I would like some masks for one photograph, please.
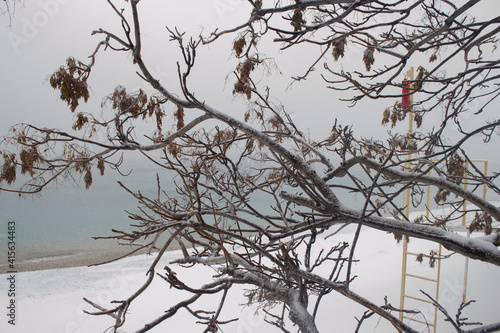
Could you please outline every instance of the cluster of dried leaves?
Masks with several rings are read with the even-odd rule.
[[[420,263],[422,263],[425,257],[426,259],[426,256],[429,260],[429,266],[430,268],[434,268],[437,262],[438,258],[438,252],[437,252],[434,250],[430,250],[428,255],[423,254],[425,253],[421,253],[417,255],[415,260]]]
[[[5,181],[9,184],[12,184],[16,179],[16,171],[17,169],[16,156],[15,154],[3,153],[4,165],[3,163],[0,175],[0,181]]]
[[[300,31],[307,22],[304,17],[304,8],[298,8],[300,9],[295,9],[291,18],[291,23],[290,23],[293,27],[295,32],[296,31]]]
[[[335,61],[338,61],[339,58],[343,58],[344,56],[347,43],[347,38],[345,37],[341,37],[335,39],[331,41],[332,51],[332,55]]]
[[[256,68],[258,62],[254,59],[250,58],[246,58],[243,62],[239,63],[236,69],[237,76],[237,80],[234,86],[233,90],[233,94],[242,94],[246,96],[249,101],[251,97],[253,88],[250,75]]]
[[[246,41],[246,39],[242,36],[234,41],[233,46],[233,51],[234,51],[236,56],[239,57],[243,54],[244,49],[247,44]]]
[[[60,91],[60,98],[67,103],[73,113],[79,105],[80,98],[87,102],[89,98],[89,91],[87,83],[87,79],[90,71],[89,67],[79,61],[77,61],[71,57],[67,59],[66,66],[61,66],[58,71],[57,71],[50,76],[49,82],[51,87]]]
[[[459,185],[463,182],[466,172],[465,160],[456,153],[446,160],[446,176],[447,180],[456,184]],[[451,194],[449,190],[444,190],[446,189],[439,188],[433,200],[438,204],[443,204],[447,201],[450,194]]]
[[[366,71],[370,71],[372,66],[374,63],[375,62],[374,55],[375,48],[372,46],[367,48],[366,48],[363,54],[363,62],[365,65]]]
[[[471,233],[475,231],[483,231],[487,235],[491,234],[493,232],[493,228],[492,225],[493,221],[492,217],[488,214],[484,212],[480,213],[476,212],[475,216],[471,223],[469,227],[469,230]]]

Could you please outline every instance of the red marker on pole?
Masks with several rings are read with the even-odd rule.
[[[403,94],[402,98],[402,102],[401,107],[402,105],[402,110],[406,113],[409,109],[410,108],[412,103],[411,100],[411,96],[409,95],[411,92],[410,87],[410,83],[406,78],[403,80],[402,87],[403,85],[402,94]]]

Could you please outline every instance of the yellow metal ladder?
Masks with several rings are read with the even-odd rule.
[[[405,236],[403,239],[403,257],[401,279],[400,309],[404,309],[406,299],[410,299],[419,302],[427,303],[433,305],[432,301],[416,296],[413,294],[409,295],[406,284],[408,279],[412,279],[429,282],[434,285],[435,291],[433,296],[436,301],[438,301],[439,293],[441,269],[441,261],[442,247],[440,244],[436,256],[437,268],[435,271],[435,275],[432,277],[416,274],[411,274],[407,272],[408,258],[415,258],[415,261],[419,256],[422,258],[431,258],[431,255],[423,254],[407,250],[409,242]],[[434,312],[432,322],[420,320],[413,317],[407,316],[404,312],[400,312],[399,320],[403,320],[412,321],[432,328],[434,333],[436,332],[437,312],[437,307],[434,306]],[[426,209],[426,217],[428,217],[429,213]],[[429,201],[429,194],[427,199]]]
[[[430,304],[434,307],[433,321],[425,321],[411,317],[400,311],[399,318],[401,320],[411,321],[425,325],[435,333],[437,328],[437,318],[438,310],[432,301],[409,294],[415,290],[407,291],[407,283],[408,279],[414,279],[429,282],[434,285],[435,289],[434,300],[438,303],[441,272],[441,265],[442,247],[440,244],[435,257],[437,268],[433,277],[416,274],[410,274],[407,272],[408,262],[408,258],[412,257],[416,259],[418,256],[423,257],[431,258],[431,255],[423,255],[420,253],[409,251],[408,247],[409,241],[405,236],[403,239],[403,251],[401,281],[400,304],[400,309],[405,309],[405,300],[409,299]],[[468,270],[468,258],[465,258],[464,277],[463,292],[462,303],[466,302]],[[409,218],[410,198],[410,188],[405,193],[404,199],[405,215]],[[426,195],[426,218],[429,218],[430,196],[430,186],[427,186]],[[467,237],[471,236],[466,224],[466,215],[462,215],[462,229],[467,231]],[[475,160],[474,163],[484,163],[484,175],[487,175],[488,162],[484,160]],[[483,184],[483,199],[486,199],[487,186]],[[465,201],[461,211],[465,212],[467,208],[467,202]],[[469,166],[467,162],[465,163],[466,175],[468,172]],[[467,189],[467,177],[465,177],[464,184],[464,188]]]

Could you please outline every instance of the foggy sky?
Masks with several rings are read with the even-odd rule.
[[[5,135],[12,124],[27,122],[41,126],[70,129],[73,116],[64,102],[58,100],[58,93],[51,89],[46,78],[64,63],[69,55],[86,62],[101,37],[91,36],[91,31],[102,28],[121,33],[120,21],[104,0],[39,0],[26,1],[24,8],[17,8],[11,26],[6,16],[0,18],[3,33],[0,42],[0,91],[2,119],[0,123],[0,135]],[[343,125],[353,124],[357,136],[386,138],[389,128],[379,126],[384,108],[391,105],[396,101],[383,101],[363,100],[354,108],[349,108],[347,103],[338,101],[339,94],[329,89],[317,74],[300,83],[291,84],[291,76],[302,75],[318,54],[313,48],[293,53],[278,53],[278,45],[273,45],[273,51],[266,51],[264,43],[262,52],[275,52],[277,67],[270,75],[255,78],[272,86],[271,94],[278,97],[300,128],[317,140],[327,137],[336,118]],[[143,55],[153,72],[167,88],[178,92],[176,62],[180,60],[180,53],[177,45],[169,40],[165,26],[176,27],[195,36],[203,30],[206,35],[216,27],[230,27],[245,21],[249,12],[246,3],[240,0],[205,0],[173,1],[147,0],[139,4],[142,19]],[[235,115],[242,115],[246,110],[246,101],[232,97],[232,87],[226,76],[235,68],[237,61],[231,55],[232,36],[223,38],[210,46],[200,48],[197,62],[190,85],[196,96],[212,106]],[[136,74],[129,54],[108,51],[99,55],[90,79],[91,101],[81,106],[78,111],[99,114],[101,101],[118,85],[124,85],[129,91],[147,87]],[[336,69],[358,63],[362,66],[359,54],[351,47],[348,56],[342,63],[335,63],[329,58],[329,65]],[[437,121],[441,115],[435,115]]]

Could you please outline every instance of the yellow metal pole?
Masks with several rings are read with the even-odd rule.
[[[469,258],[465,256],[465,261],[463,285],[463,292],[462,303],[465,304],[466,300],[467,292],[468,274]],[[462,223],[463,227],[466,227],[466,217],[467,201],[464,201]],[[468,177],[468,171],[469,165],[467,160],[465,163],[465,176]],[[468,184],[468,180],[466,179],[468,178],[464,179],[464,189],[467,190]],[[467,237],[470,237],[470,232],[471,231],[467,230]]]
[[[440,286],[441,266],[442,244],[439,244],[438,257],[437,279],[436,292],[435,296],[435,300],[438,301],[439,295]],[[438,332],[437,331],[437,321],[438,309],[435,305],[434,322],[434,333]]]
[[[400,304],[400,309],[404,309],[405,290],[406,284],[407,257],[408,243],[406,237],[403,237],[403,251],[402,268],[401,281]],[[410,187],[405,192],[403,203],[405,207],[404,213],[408,219],[409,215],[410,205]],[[411,134],[413,130],[413,115],[412,108],[410,108],[409,113],[409,122],[408,133]],[[410,82],[414,80],[414,68],[411,66],[409,70],[406,74]],[[403,312],[399,312],[399,318],[402,322],[403,318]],[[413,106],[413,95],[410,95],[410,105]],[[407,162],[406,167],[409,170],[411,167],[410,162]],[[407,159],[411,159],[411,154],[409,154]],[[413,83],[410,83],[410,89],[411,90]]]

